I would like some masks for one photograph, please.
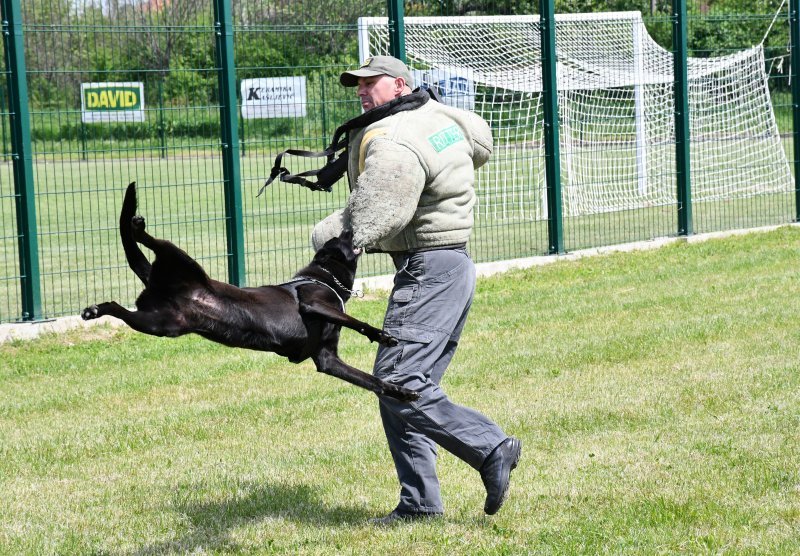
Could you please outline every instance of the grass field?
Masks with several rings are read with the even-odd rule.
[[[445,452],[439,462],[447,516],[439,522],[377,529],[364,522],[393,508],[398,491],[374,396],[316,372],[309,363],[294,366],[276,356],[225,348],[194,337],[171,340],[104,328],[0,345],[0,554],[782,554],[800,554],[800,383],[797,264],[800,253],[800,228],[782,228],[773,232],[564,262],[481,280],[470,320],[443,386],[455,401],[483,410],[524,442],[523,459],[514,473],[510,500],[496,517],[482,515],[484,493],[478,474]],[[343,358],[368,370],[375,347],[347,331],[342,338]],[[351,302],[349,312],[370,322],[380,323],[386,295],[374,292],[365,300]]]

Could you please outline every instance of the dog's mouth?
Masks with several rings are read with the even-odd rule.
[[[356,256],[360,256],[362,253],[362,249],[360,248],[355,247],[353,248],[353,252]]]

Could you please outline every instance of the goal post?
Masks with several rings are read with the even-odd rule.
[[[634,89],[635,121],[636,152],[638,187],[640,195],[647,195],[647,169],[646,146],[645,105],[643,86],[640,82],[634,82]],[[643,26],[632,24],[633,70],[635,75],[644,75],[644,67]]]
[[[557,74],[562,170],[562,203],[566,217],[676,204],[673,54],[656,43],[649,34],[639,12],[609,12],[556,15]],[[538,15],[486,16],[404,17],[406,58],[419,85],[439,87],[445,102],[480,113],[492,125],[496,149],[491,162],[479,170],[476,190],[481,200],[475,213],[479,218],[546,219],[540,29]],[[794,191],[790,167],[779,134],[768,89],[763,49],[761,45],[720,57],[688,59],[692,182],[694,202]],[[359,57],[389,53],[388,18],[359,18]]]

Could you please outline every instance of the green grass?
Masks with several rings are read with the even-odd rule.
[[[480,409],[525,443],[522,461],[514,473],[510,498],[497,517],[482,516],[484,492],[477,473],[446,452],[439,459],[446,515],[443,521],[376,530],[364,521],[393,508],[397,487],[373,395],[314,372],[310,363],[293,366],[277,356],[225,348],[195,337],[158,339],[123,330],[101,328],[0,345],[0,554],[272,554],[800,554],[800,390],[797,263],[800,252],[800,228],[783,228],[773,232],[558,263],[481,280],[460,350],[445,377],[444,387],[455,401]],[[362,369],[370,368],[375,346],[347,331],[342,338],[343,358]],[[370,322],[381,322],[385,298],[374,293],[369,300],[351,302],[349,312]]]

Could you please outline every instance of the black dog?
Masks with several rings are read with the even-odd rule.
[[[154,238],[145,232],[145,218],[135,215],[137,202],[135,182],[128,185],[120,216],[120,231],[123,247],[130,267],[146,286],[136,301],[137,311],[129,311],[114,301],[88,307],[80,313],[84,321],[110,315],[120,319],[137,331],[152,335],[173,337],[194,333],[227,346],[274,352],[296,364],[310,357],[318,370],[379,394],[411,402],[419,397],[415,392],[386,382],[346,364],[338,357],[337,350],[341,326],[348,327],[381,344],[396,345],[397,340],[385,332],[344,314],[344,303],[349,299],[353,285],[358,255],[352,246],[352,232],[346,231],[326,243],[316,254],[311,263],[296,274],[294,279],[284,284],[251,288],[240,288],[211,279],[194,259],[169,241]],[[137,242],[152,250],[156,256],[152,265],[138,247]]]

